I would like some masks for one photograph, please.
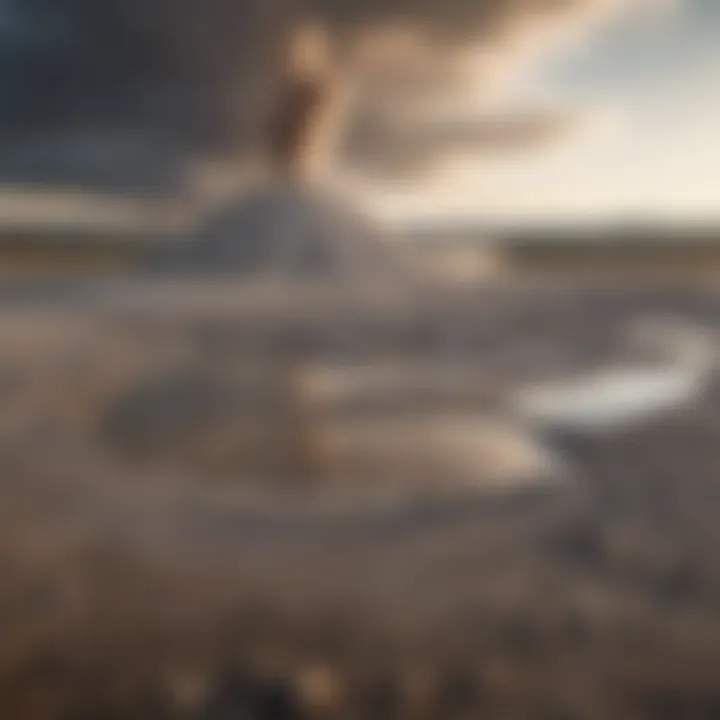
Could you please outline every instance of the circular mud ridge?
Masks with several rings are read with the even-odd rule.
[[[514,434],[514,428],[462,413],[415,412],[325,413],[298,400],[293,377],[284,376],[284,368],[237,363],[228,369],[186,366],[146,365],[144,356],[128,355],[124,365],[115,347],[113,355],[118,365],[110,375],[108,366],[57,362],[28,371],[14,381],[14,400],[6,405],[2,425],[6,453],[26,472],[80,487],[92,486],[99,499],[128,494],[128,522],[132,522],[134,501],[142,508],[146,491],[162,505],[188,496],[196,499],[183,512],[192,523],[218,512],[219,525],[237,524],[237,532],[272,536],[375,531],[399,532],[427,525],[451,524],[493,508],[564,502],[579,491],[573,480],[559,475],[529,438]],[[226,505],[214,511],[200,509],[215,498]],[[22,388],[35,387],[34,399]]]
[[[42,476],[76,478],[102,486],[155,486],[158,493],[192,492],[231,499],[238,522],[276,527],[361,525],[369,518],[403,527],[416,526],[418,516],[442,523],[485,506],[571,496],[576,492],[573,481],[561,476],[535,439],[486,412],[481,401],[476,408],[446,406],[421,394],[408,405],[381,394],[336,406],[327,406],[308,388],[307,373],[317,360],[261,348],[254,326],[223,315],[215,320],[122,312],[101,307],[88,312],[36,308],[8,311],[0,321],[4,352],[0,352],[0,377],[4,403],[0,413],[0,441],[9,458]],[[288,326],[302,326],[302,318]],[[277,332],[285,337],[287,326]]]

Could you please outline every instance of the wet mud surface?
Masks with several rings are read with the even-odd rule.
[[[363,505],[312,502],[290,482],[263,497],[230,480],[206,482],[173,466],[140,472],[105,455],[83,455],[84,466],[55,432],[22,415],[34,390],[41,407],[52,390],[64,398],[57,406],[89,409],[66,417],[75,430],[127,422],[128,400],[112,416],[99,414],[92,398],[124,373],[89,373],[85,364],[70,374],[67,363],[79,355],[39,348],[21,334],[3,346],[3,452],[0,494],[0,715],[15,720],[202,720],[310,718],[602,718],[703,720],[720,716],[720,379],[713,382],[700,401],[624,434],[588,445],[577,459],[581,470],[571,486],[505,497],[458,496]],[[152,353],[118,363],[139,378],[173,365],[227,362],[231,357],[373,357],[379,354],[471,360],[498,383],[571,372],[617,359],[621,324],[634,315],[671,314],[718,327],[720,290],[690,282],[664,283],[645,281],[576,286],[568,282],[508,284],[386,312],[330,313],[306,323],[281,313],[274,323],[219,320],[155,317],[152,312],[118,311],[103,326],[103,357],[119,359],[123,333],[144,333]],[[87,311],[88,303],[61,288],[40,300],[18,287],[2,292],[6,324],[32,306],[64,316]],[[208,413],[225,403],[221,391],[202,407]],[[194,435],[171,415],[160,424]],[[70,395],[57,385],[75,376]],[[76,338],[75,350],[99,335]],[[21,420],[30,430],[18,441]],[[59,321],[46,324],[46,338]]]

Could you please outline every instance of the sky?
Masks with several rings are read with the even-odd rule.
[[[720,221],[720,2],[716,0],[678,0],[674,9],[641,15],[618,22],[544,63],[514,87],[513,101],[545,102],[575,108],[580,117],[577,127],[559,142],[506,156],[454,158],[432,177],[416,183],[388,185],[368,191],[377,210],[390,220],[422,219],[477,220],[494,224],[551,224],[612,221],[695,222]]]
[[[142,194],[188,192],[211,176],[217,158],[234,179],[246,163],[267,150],[267,125],[285,88],[287,33],[299,17],[320,17],[331,38],[321,81],[329,87],[349,87],[356,103],[340,125],[343,142],[334,143],[338,174],[331,181],[347,188],[382,218],[401,221],[430,219],[510,225],[616,221],[719,222],[720,154],[716,141],[720,124],[720,0],[442,0],[187,0],[179,4],[172,0],[0,0],[0,181]],[[464,85],[456,107],[444,91],[456,82],[456,60],[466,52],[477,82]],[[438,125],[428,126],[427,109],[447,112]]]

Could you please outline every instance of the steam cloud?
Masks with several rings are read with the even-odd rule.
[[[506,127],[499,120],[431,127],[422,113],[429,99],[439,102],[463,86],[463,55],[469,48],[483,48],[494,57],[510,56],[558,22],[647,5],[639,0],[301,0],[0,0],[0,89],[4,100],[0,115],[0,176],[85,179],[95,182],[166,182],[181,161],[214,154],[239,159],[264,153],[268,126],[282,91],[282,63],[289,33],[309,17],[329,30],[333,82],[353,85],[353,102],[346,143],[339,148],[341,160],[369,171],[382,173],[421,168],[449,146],[480,150],[498,141],[503,146],[556,135],[566,119],[534,117],[512,118]]]

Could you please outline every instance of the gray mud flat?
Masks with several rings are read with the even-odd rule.
[[[658,283],[495,287],[452,297],[427,297],[382,308],[350,302],[351,311],[315,298],[312,313],[263,301],[237,302],[227,287],[222,318],[218,320],[220,285],[214,282],[215,299],[166,303],[121,283],[57,289],[51,298],[17,288],[2,294],[4,311],[0,315],[0,438],[3,447],[0,497],[0,716],[18,720],[308,718],[713,718],[720,710],[720,531],[716,516],[720,491],[720,390],[714,388],[696,405],[620,438],[588,448],[580,477],[568,487],[506,495],[329,495],[320,487],[298,481],[293,462],[272,467],[274,482],[222,473],[212,432],[201,453],[193,444],[211,419],[228,412],[223,390],[177,396],[147,427],[139,433],[133,393],[155,378],[154,393],[183,371],[213,368],[212,377],[270,369],[279,357],[364,361],[377,357],[431,357],[472,363],[498,382],[584,367],[613,356],[619,324],[634,313],[669,310],[717,326],[720,292]],[[256,381],[243,385],[244,401],[261,419],[267,398]]]

